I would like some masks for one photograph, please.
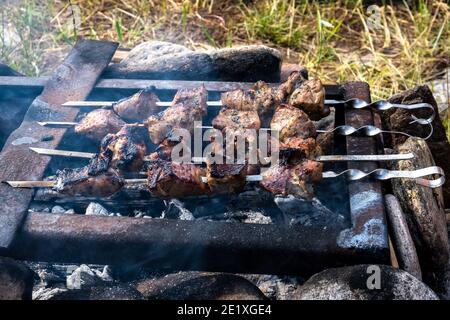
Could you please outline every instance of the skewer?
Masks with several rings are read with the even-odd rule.
[[[48,121],[45,121],[41,122],[36,122],[41,126],[75,126],[79,124],[78,122],[66,122]],[[142,123],[139,123],[138,126],[140,126],[144,127],[146,125]]]
[[[338,173],[331,171],[322,172],[322,178],[326,179],[330,178],[334,178],[345,174],[349,180],[358,180],[367,177],[371,177],[380,180],[386,180],[396,178],[403,178],[414,179],[417,184],[427,187],[434,188],[442,186],[445,181],[445,175],[442,168],[435,166],[409,171],[401,171],[382,169],[376,169],[367,173],[357,169],[349,169]],[[56,182],[54,181],[5,181],[6,183],[15,188],[39,188],[46,187],[46,188],[55,186]],[[249,175],[245,177],[247,182],[258,182],[263,180],[262,175]],[[124,184],[145,184],[148,179],[126,179]],[[437,174],[441,176],[436,179],[423,179],[424,176],[432,175],[433,174]],[[202,182],[207,183],[207,178],[201,176]]]
[[[317,161],[324,162],[328,162],[361,161],[386,161],[405,160],[414,158],[414,153],[406,153],[404,154],[376,155],[325,155],[319,156],[314,159]],[[40,148],[30,147],[29,149],[39,154],[43,155],[64,156],[68,157],[89,158],[89,159],[93,157],[95,153],[80,152],[74,151],[51,149]],[[194,162],[205,162],[205,157],[193,157],[192,160]],[[149,160],[147,156],[144,160]]]
[[[370,103],[368,103],[360,99],[350,99],[345,101],[341,100],[325,100],[323,104],[333,106],[342,105],[356,109],[371,108],[381,111],[388,110],[392,108],[397,108],[409,110],[419,109],[423,108],[432,110],[429,118],[423,120],[412,115],[413,123],[417,122],[423,124],[431,123],[435,117],[435,111],[432,105],[427,103],[420,103],[405,105],[407,104],[397,104],[391,103],[385,100],[380,100]],[[69,101],[62,104],[62,106],[71,107],[88,107],[97,108],[106,107],[110,108],[117,102],[113,101]],[[222,102],[220,101],[207,101],[207,105],[210,107],[218,107],[222,106]],[[167,107],[171,106],[172,102],[156,102],[156,105],[162,107]]]
[[[11,187],[16,188],[50,188],[55,186],[56,185],[56,181],[50,180],[48,181],[3,181],[6,183],[10,185]],[[126,179],[124,180],[126,185],[137,184],[145,184],[147,181],[147,179]]]

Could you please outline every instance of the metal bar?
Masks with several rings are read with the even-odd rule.
[[[11,254],[13,258],[32,261],[71,263],[87,263],[134,266],[148,266],[153,269],[214,271],[242,273],[286,274],[309,275],[329,267],[355,263],[378,263],[373,255],[363,252],[356,255],[353,251],[340,248],[336,243],[339,231],[334,225],[327,228],[311,226],[305,227],[222,222],[173,220],[169,219],[150,219],[123,217],[110,217],[29,213],[12,246]]]
[[[389,250],[387,229],[381,185],[379,181],[369,178],[348,182],[348,190],[350,198],[350,210],[352,225],[353,227],[343,232],[340,242],[342,246],[355,249],[363,247],[372,250],[374,254],[378,254],[381,261],[389,262]],[[346,147],[348,155],[355,155],[360,154],[373,155],[377,155],[377,141],[375,137],[361,136],[346,136]],[[372,110],[368,109],[357,109],[347,108],[345,111],[345,124],[356,128],[368,125],[374,125],[374,120]],[[370,89],[367,83],[359,82],[348,82],[342,86],[344,100],[359,99],[369,103],[371,102]],[[366,172],[373,171],[379,167],[377,162],[371,161],[365,162],[348,162],[348,168],[356,169]],[[364,238],[363,244],[359,239]]]
[[[246,82],[232,82],[210,81],[197,81],[175,80],[149,80],[127,79],[101,79],[95,84],[95,89],[132,89],[137,90],[144,89],[150,86],[154,86],[156,90],[167,90],[192,89],[204,85],[207,90],[210,91],[222,92],[240,89],[247,90],[251,88],[254,83]],[[49,77],[21,77],[19,78],[11,76],[0,76],[0,86],[25,87],[42,87],[49,81]],[[324,85],[327,96],[335,96],[339,94],[340,85]],[[280,83],[270,83],[269,86],[278,86]]]
[[[59,144],[66,130],[65,128],[48,128],[37,125],[37,121],[73,121],[79,113],[77,109],[63,108],[59,106],[68,100],[82,100],[88,95],[98,78],[110,61],[117,47],[116,43],[85,40],[79,40],[60,66],[55,71],[52,77],[47,79],[43,91],[40,96],[35,99],[29,108],[20,127],[11,133],[0,155],[0,181],[13,180],[23,180],[27,179],[38,180],[42,179],[45,170],[51,158],[40,156],[29,149],[30,144],[15,143],[16,139],[32,137],[38,141],[31,144],[35,147],[56,148]],[[16,190],[3,182],[0,186],[0,251],[7,251],[26,213],[33,195],[33,190],[29,189]],[[17,77],[7,77],[13,83]],[[54,138],[50,140],[44,138],[50,135]],[[30,79],[25,77],[19,77],[23,80]]]

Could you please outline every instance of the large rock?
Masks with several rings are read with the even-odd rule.
[[[368,278],[376,273],[368,268],[372,265],[358,265],[348,267],[329,269],[321,272],[313,276],[299,289],[298,294],[295,298],[302,300],[434,300],[438,299],[437,295],[426,285],[408,273],[404,271],[383,265],[379,265],[380,276],[379,289],[376,286],[369,289],[368,281],[370,285],[377,284]]]
[[[392,183],[394,194],[399,201],[408,223],[408,226],[416,247],[423,272],[428,274],[428,278],[432,277],[432,273],[441,271],[445,268],[449,259],[449,246],[447,234],[446,221],[442,193],[441,188],[433,189],[418,185],[413,179],[393,179]],[[400,170],[415,170],[435,165],[426,141],[418,138],[408,138],[405,143],[397,146],[396,151],[399,153],[407,153],[411,152],[415,155],[414,159],[397,161],[391,164],[391,169]],[[425,277],[423,280],[431,285]]]
[[[195,272],[178,272],[180,273],[170,274],[160,278],[149,279],[138,282],[136,285],[137,290],[143,294],[147,299],[170,300],[201,300],[205,299],[212,300],[238,300],[242,299],[249,300],[262,300],[266,298],[259,289],[249,281],[242,277],[230,274]]]
[[[213,50],[202,52],[193,51],[182,46],[170,43],[157,41],[151,41],[141,44],[130,51],[129,56],[119,63],[111,65],[104,73],[102,77],[119,78],[156,79],[187,80],[209,80],[232,81],[255,81],[262,80],[270,82],[277,82],[280,78],[282,57],[280,52],[265,46],[259,45],[246,46],[235,48]]]
[[[450,177],[450,145],[446,135],[445,129],[438,115],[438,107],[431,91],[427,85],[422,85],[395,95],[389,99],[389,102],[394,103],[410,104],[419,103],[428,103],[432,105],[435,110],[436,116],[433,122],[433,135],[427,141],[428,146],[432,154],[437,165],[443,168],[447,177]],[[411,121],[410,111],[394,108],[387,111],[382,112],[383,125],[386,130],[402,131],[414,136],[425,137],[429,134],[430,127],[417,124],[409,124]],[[387,137],[387,142],[391,144],[392,148],[406,141],[406,137],[402,135],[392,135]],[[450,179],[447,179],[443,191],[446,207],[450,207]],[[420,118],[425,118],[429,116],[429,111],[425,109],[417,109],[411,113]]]
[[[0,300],[14,300],[31,299],[34,279],[34,273],[24,264],[9,258],[0,257]]]

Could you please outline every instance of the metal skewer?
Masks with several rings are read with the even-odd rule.
[[[414,158],[414,153],[406,153],[404,154],[376,155],[325,155],[319,156],[314,159],[317,161],[323,162],[352,161],[386,161],[405,160]],[[94,153],[80,152],[74,151],[51,149],[40,148],[30,147],[29,149],[37,153],[43,155],[62,156],[71,157],[86,158],[90,159],[96,154]],[[205,162],[205,157],[193,157],[192,160],[194,162]],[[148,160],[147,156],[145,160]]]
[[[12,187],[17,188],[50,188],[55,186],[56,185],[56,181],[51,180],[47,181],[3,181]],[[126,185],[137,184],[145,184],[147,181],[147,179],[126,179],[124,180]]]
[[[364,172],[357,169],[349,169],[338,173],[331,171],[322,172],[322,177],[326,179],[329,178],[334,178],[345,174],[349,180],[358,180],[367,177],[371,177],[380,180],[384,180],[396,178],[401,178],[414,179],[417,184],[427,187],[434,188],[442,186],[445,181],[445,175],[442,168],[435,166],[409,171],[399,171],[382,169],[378,169],[368,172]],[[53,187],[57,183],[54,181],[5,181],[6,183],[15,188],[32,188]],[[247,182],[257,182],[262,181],[263,177],[260,175],[249,175],[245,178]],[[126,179],[125,184],[145,184],[148,179]],[[436,179],[425,179],[424,176],[432,175],[435,174],[440,175],[440,177]],[[203,183],[207,183],[207,177],[201,177]]]

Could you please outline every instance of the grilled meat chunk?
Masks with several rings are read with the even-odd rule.
[[[314,194],[314,184],[319,182],[321,180],[323,165],[317,161],[307,160],[294,165],[285,165],[281,164],[273,165],[262,173],[262,180],[260,184],[264,189],[276,195],[293,195],[296,197],[309,200],[313,198]]]
[[[101,143],[101,151],[98,158],[109,158],[110,162],[110,166],[117,169],[120,172],[137,172],[142,168],[147,151],[146,145],[148,134],[146,128],[137,124],[128,124],[123,126],[121,130],[115,134],[109,134],[105,136]]]
[[[257,113],[263,126],[268,126],[271,117],[277,103],[275,93],[264,81],[257,81],[250,90],[246,91],[240,89],[223,93],[221,97],[222,104],[227,108],[236,110],[249,112],[252,111]]]
[[[109,197],[121,189],[125,183],[124,179],[115,171],[111,169],[109,170],[93,176],[89,174],[89,166],[80,168],[59,170],[57,173],[57,177],[56,184],[54,188],[57,191],[72,196],[76,195],[98,197]]]
[[[318,79],[304,81],[298,88],[296,88],[289,98],[289,104],[299,108],[306,112],[312,120],[318,120],[329,115],[330,111],[328,107],[324,105],[325,95],[325,90],[320,80]]]
[[[201,121],[203,116],[207,114],[207,92],[204,86],[191,90],[179,90],[172,102],[172,106],[157,115],[149,117],[146,122],[151,140],[155,144],[160,144],[174,128],[183,128],[189,130],[192,134],[194,127],[194,121]]]
[[[153,195],[164,198],[178,198],[208,194],[209,194],[209,190],[208,185],[202,182],[201,177],[206,175],[205,170],[193,164],[183,163],[176,163],[159,159],[157,159],[148,163],[148,181],[147,185],[149,190]]]
[[[283,104],[278,106],[275,112],[271,122],[270,129],[279,131],[279,140],[284,143],[289,138],[297,137],[306,139],[311,137],[315,138],[317,134],[314,124],[302,110],[289,105]]]
[[[113,105],[113,109],[120,117],[126,121],[133,122],[140,122],[146,119],[150,116],[159,112],[159,108],[156,104],[156,102],[159,102],[159,98],[155,95],[152,88],[148,88],[138,92],[130,97],[120,100]]]
[[[275,98],[278,103],[287,103],[289,100],[289,98],[293,92],[303,84],[303,83],[308,80],[304,78],[299,71],[293,71],[289,76],[286,82],[282,83],[278,88],[275,93]]]
[[[234,131],[240,129],[253,129],[260,130],[261,124],[257,111],[242,111],[234,109],[226,108],[222,108],[219,114],[213,119],[212,124],[214,128],[221,130],[232,130]]]
[[[294,164],[306,159],[314,159],[322,153],[321,147],[317,144],[315,139],[311,138],[307,138],[305,139],[297,137],[292,138],[288,138],[284,143],[280,143],[279,150],[280,159],[282,163],[287,163]]]
[[[114,133],[120,130],[122,126],[126,124],[113,110],[102,109],[98,109],[88,113],[80,122],[79,124],[75,126],[75,132],[77,133],[84,134],[88,137],[94,140],[99,142],[109,133]]]
[[[243,191],[246,183],[246,177],[248,169],[246,164],[219,164],[215,163],[209,164],[208,162],[207,167],[207,182],[212,192],[216,193],[231,192],[231,193]]]

